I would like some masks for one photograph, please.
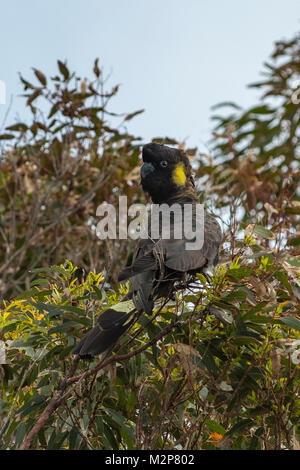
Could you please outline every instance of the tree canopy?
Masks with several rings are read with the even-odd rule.
[[[300,386],[300,239],[299,140],[300,104],[299,80],[300,66],[300,35],[289,40],[276,43],[272,56],[264,66],[264,78],[253,86],[262,92],[258,103],[246,110],[233,103],[217,104],[213,109],[214,129],[211,154],[205,154],[173,139],[158,137],[152,140],[182,146],[192,161],[200,198],[219,219],[225,233],[219,266],[209,278],[199,274],[195,285],[178,293],[176,300],[156,306],[152,319],[143,314],[110,353],[89,362],[76,360],[69,354],[76,341],[92,326],[103,307],[119,302],[128,286],[116,284],[118,269],[131,259],[134,242],[126,240],[99,240],[96,235],[96,208],[104,201],[115,204],[119,195],[127,195],[129,203],[146,202],[139,186],[138,170],[141,139],[128,133],[125,124],[143,110],[117,115],[110,111],[110,103],[118,91],[118,85],[108,92],[99,61],[95,60],[92,80],[82,79],[70,71],[66,63],[58,61],[58,74],[51,78],[34,68],[34,83],[21,76],[27,107],[31,112],[31,121],[10,124],[1,135],[0,182],[0,228],[1,356],[0,374],[3,394],[0,404],[0,442],[3,449],[299,449]]]

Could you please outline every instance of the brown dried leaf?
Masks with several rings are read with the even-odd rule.
[[[177,343],[172,345],[180,360],[185,371],[189,378],[194,379],[196,375],[200,373],[203,375],[208,375],[193,361],[193,355],[201,359],[201,357],[197,350],[195,350],[192,346],[185,344],[181,343]]]
[[[278,379],[280,370],[281,364],[281,350],[279,348],[275,348],[270,351],[270,356],[272,363],[272,369],[273,377]]]
[[[125,180],[128,181],[135,181],[140,179],[140,167],[136,167],[129,173],[125,176]]]
[[[31,180],[27,174],[25,174],[24,177],[24,183],[25,189],[27,194],[32,194],[34,192],[35,188],[33,181]]]

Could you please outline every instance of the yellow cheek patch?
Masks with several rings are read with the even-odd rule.
[[[174,170],[172,176],[173,181],[177,186],[181,186],[185,185],[186,181],[186,176],[183,163],[179,163]]]

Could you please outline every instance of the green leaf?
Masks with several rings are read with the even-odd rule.
[[[223,297],[223,301],[224,300],[228,302],[229,302],[233,300],[244,300],[246,297],[246,292],[245,292],[241,290],[237,290],[237,291],[232,292]]]
[[[23,418],[29,414],[34,415],[36,410],[43,406],[44,407],[45,407],[47,403],[48,397],[44,396],[45,395],[40,395],[36,393],[29,401],[20,408],[18,412],[19,412],[22,418]]]
[[[21,422],[17,429],[15,440],[15,444],[17,448],[21,445],[23,441],[26,434],[26,424],[23,422]]]
[[[205,422],[206,425],[211,432],[217,432],[223,435],[227,432],[226,431],[224,427],[215,421],[210,419],[206,419]]]
[[[70,328],[71,327],[78,327],[78,323],[70,320],[66,320],[68,321],[64,321],[64,323],[56,327],[52,328],[48,331],[48,334],[51,335],[56,333],[67,332]]]
[[[260,236],[261,237],[265,238],[272,239],[274,238],[274,234],[271,231],[260,225],[255,225],[253,229],[254,233]]]
[[[232,338],[232,340],[235,344],[242,345],[249,345],[253,343],[260,344],[260,342],[257,338],[250,336],[237,335]]]
[[[300,320],[296,319],[298,318],[290,317],[284,317],[280,319],[281,322],[290,327],[298,331],[300,331]]]
[[[219,373],[219,370],[212,354],[207,347],[203,345],[200,345],[197,349],[201,356],[201,360],[198,356],[192,354],[192,360],[194,364],[198,366],[202,369],[208,371],[212,376],[217,377]]]
[[[47,317],[51,318],[51,317],[60,315],[62,312],[62,307],[60,306],[51,305],[45,304],[41,302],[34,302],[30,300],[28,300],[28,303],[32,305],[34,307],[40,312],[44,314],[45,312],[47,313]]]
[[[300,258],[287,258],[287,262],[291,265],[296,267],[300,267]]]
[[[257,436],[253,436],[251,439],[249,446],[249,450],[256,450],[256,449],[260,450],[261,447],[260,444],[259,440]]]
[[[265,301],[259,303],[255,306],[249,311],[249,315],[254,314],[258,312],[263,310],[263,308],[269,303]]]
[[[299,237],[295,237],[289,240],[288,240],[287,244],[290,246],[300,246],[300,237],[298,236]],[[300,212],[300,207],[299,210]]]
[[[230,324],[233,322],[233,318],[231,314],[219,309],[214,307],[210,307],[209,311],[213,314],[224,324]]]
[[[253,421],[250,419],[243,419],[239,421],[224,435],[229,436],[231,436],[236,433],[241,433],[239,432],[244,431],[245,428],[249,428],[248,429],[253,425]]]
[[[80,434],[75,426],[73,426],[69,434],[69,448],[70,450],[74,450],[78,448],[77,446],[78,442],[82,439]]]
[[[119,444],[115,437],[110,424],[103,423],[104,428],[104,432],[103,435],[107,441],[108,443],[108,449],[111,450],[111,449],[115,450],[119,450]]]
[[[236,268],[232,268],[228,271],[227,275],[239,279],[241,278],[250,276],[253,272],[253,270],[249,268],[241,267],[234,267]]]
[[[280,271],[279,271],[275,273],[274,272],[274,276],[288,289],[290,296],[292,293],[292,288],[290,284],[287,276],[284,272]]]

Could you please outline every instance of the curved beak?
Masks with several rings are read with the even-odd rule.
[[[142,179],[146,178],[146,176],[147,176],[155,170],[154,166],[149,162],[144,162],[142,166],[140,171]]]

